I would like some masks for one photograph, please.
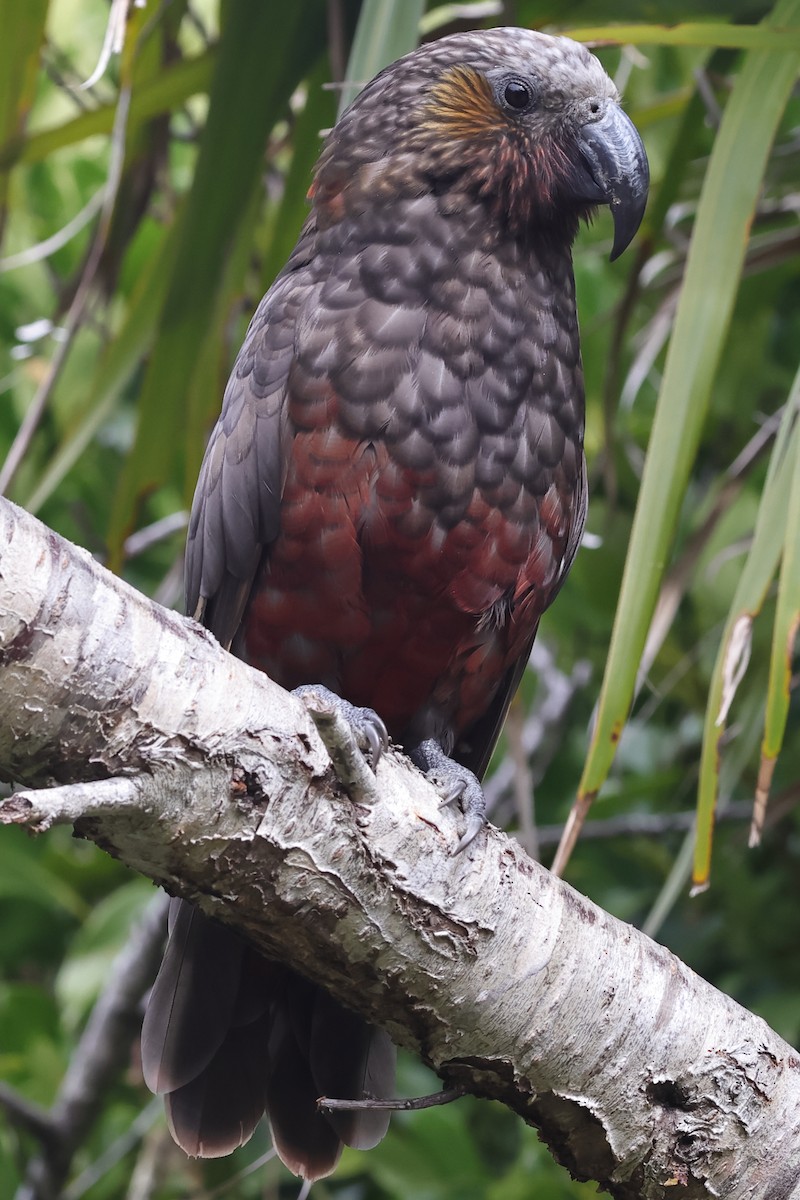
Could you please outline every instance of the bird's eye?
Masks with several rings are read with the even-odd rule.
[[[532,100],[532,92],[529,85],[518,79],[513,79],[506,83],[502,94],[504,103],[513,110],[520,112],[529,107]]]

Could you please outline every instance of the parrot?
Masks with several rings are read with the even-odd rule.
[[[324,687],[377,760],[389,736],[460,810],[463,831],[454,852],[478,852],[486,805],[480,785],[544,613],[562,587],[581,540],[587,509],[583,381],[571,251],[581,223],[607,204],[614,222],[613,259],[629,245],[643,218],[650,176],[643,143],[601,63],[581,43],[520,28],[458,32],[423,45],[378,73],[345,111],[323,143],[309,192],[310,211],[291,256],[253,315],[205,453],[190,516],[186,556],[186,609],[230,651],[289,690]],[[247,1141],[266,1112],[275,1148],[290,1170],[310,1181],[331,1173],[345,1144],[367,1150],[382,1140],[390,1117],[384,1110],[318,1112],[318,1096],[390,1097],[394,1086],[395,1049],[389,1038],[286,965],[268,961],[238,935],[180,898],[171,899],[167,948],[142,1024],[144,1081],[164,1097],[171,1134],[189,1156],[220,1157]]]

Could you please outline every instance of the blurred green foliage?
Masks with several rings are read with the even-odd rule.
[[[639,44],[598,50],[644,135],[653,175],[651,203],[639,240],[619,263],[607,262],[611,223],[604,213],[581,235],[575,258],[587,383],[587,450],[592,481],[588,544],[541,631],[560,671],[592,667],[554,733],[548,770],[536,790],[536,817],[542,827],[564,822],[582,772],[695,220],[707,236],[686,353],[671,367],[674,388],[692,357],[702,366],[715,303],[731,305],[719,331],[720,364],[709,382],[708,411],[697,415],[697,455],[687,455],[687,492],[673,493],[671,478],[658,478],[655,505],[674,504],[678,529],[667,534],[659,565],[679,602],[645,674],[604,791],[570,865],[569,879],[601,905],[628,921],[649,927],[694,969],[762,1015],[789,1041],[800,1038],[800,790],[797,690],[772,788],[775,819],[758,850],[746,852],[746,824],[722,823],[716,836],[712,890],[688,899],[690,846],[677,822],[655,836],[637,831],[636,818],[661,815],[667,822],[695,804],[705,708],[725,623],[749,552],[773,442],[759,432],[776,427],[800,359],[800,99],[787,97],[800,24],[790,0],[782,0],[785,45],[757,51],[766,57],[761,79],[785,79],[772,88],[775,140],[761,178],[751,151],[739,155],[764,111],[743,104],[734,146],[710,208],[700,195],[722,116],[749,61],[745,43],[769,7],[749,0],[518,0],[485,15],[486,6],[419,4],[432,35],[507,20],[540,28],[605,27],[610,22],[691,22],[687,44],[662,44],[677,35],[642,34]],[[79,85],[94,70],[109,7],[101,0],[0,1],[0,463],[16,438],[65,336],[72,337],[67,356],[7,493],[62,533],[114,563],[136,586],[180,607],[181,513],[189,502],[205,437],[217,411],[230,365],[256,302],[290,250],[306,210],[305,194],[322,130],[334,122],[338,94],[322,85],[343,77],[357,28],[362,64],[390,61],[415,37],[406,15],[359,0],[253,5],[246,0],[176,0],[131,11],[124,52],[86,91]],[[13,829],[0,838],[0,1078],[33,1102],[49,1105],[92,1005],[131,924],[153,893],[93,847],[56,830],[34,843]],[[347,1151],[336,1175],[312,1195],[340,1200],[558,1200],[595,1194],[592,1186],[572,1182],[551,1160],[533,1132],[500,1107],[474,1101],[396,1117],[386,1141],[368,1155]],[[237,1182],[232,1181],[269,1147],[265,1132],[227,1161],[190,1164],[170,1146],[162,1119],[154,1114],[122,1139],[149,1102],[131,1045],[130,1066],[74,1164],[71,1200],[122,1200],[136,1164],[150,1155],[158,1164],[151,1193],[155,1200],[191,1195],[296,1196],[299,1186],[273,1161]],[[731,706],[722,751],[721,807],[753,799],[762,734],[776,590],[766,577],[748,672]],[[35,1141],[0,1120],[0,1196],[12,1196]],[[105,241],[73,335],[69,319],[100,222]],[[749,184],[755,205],[745,239],[724,218]],[[400,1086],[408,1095],[437,1086],[425,1068],[404,1058]],[[538,711],[544,685],[529,673],[522,690],[522,712]],[[87,1190],[79,1174],[115,1144],[121,1148]],[[115,205],[98,216],[108,176],[119,176]],[[783,538],[787,563],[800,532],[785,524],[770,537]],[[495,812],[512,828],[518,820],[512,800],[502,796]],[[59,236],[80,213],[88,213],[73,237]],[[167,522],[139,544],[128,535]],[[130,95],[130,110],[123,126],[118,97]],[[631,685],[639,656],[625,652]],[[743,254],[741,283],[729,262]]]

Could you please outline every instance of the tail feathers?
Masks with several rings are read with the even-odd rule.
[[[331,1124],[317,1109],[316,1101],[320,1093],[311,1074],[307,1054],[295,1033],[295,1022],[289,1012],[282,1006],[273,1013],[270,1038],[269,1075],[267,1094],[267,1109],[274,1145],[282,1161],[293,1173],[313,1181],[332,1173],[339,1159],[343,1145]]]
[[[215,1056],[198,1077],[164,1097],[169,1128],[176,1143],[190,1156],[207,1158],[220,1157],[228,1154],[249,1140],[265,1111],[268,1043],[268,1018],[264,1016],[249,1024],[231,1028]]]
[[[346,1010],[327,993],[290,972],[286,973],[284,990],[273,1009],[270,1042],[270,1076],[268,1088],[268,1114],[277,1151],[289,1169],[309,1180],[319,1179],[334,1170],[344,1143],[359,1149],[373,1148],[387,1132],[390,1113],[378,1111],[319,1113],[316,1102],[321,1095],[342,1098],[387,1097],[394,1093],[396,1051],[387,1035]]]
[[[324,991],[316,988],[309,1043],[309,1061],[317,1094],[349,1099],[392,1097],[395,1089],[396,1050],[385,1031],[369,1025],[360,1018],[344,1009]],[[326,1113],[326,1118],[344,1143],[357,1149],[371,1149],[380,1142],[387,1132],[390,1116],[388,1111],[367,1110],[363,1111]]]
[[[142,1069],[147,1086],[155,1093],[171,1092],[191,1082],[206,1068],[220,1048],[230,1025],[239,989],[245,942],[182,900],[173,899],[170,904],[170,934],[163,961],[151,993],[142,1029]]]
[[[383,1098],[394,1094],[395,1050],[387,1035],[350,1013],[325,993],[285,967],[262,958],[234,934],[184,902],[173,900],[170,907],[170,936],[162,965],[152,991],[142,1031],[142,1062],[146,1082],[153,1091],[164,1092],[169,1127],[176,1142],[192,1157],[216,1157],[228,1154],[248,1140],[267,1108],[276,1150],[289,1169],[311,1181],[332,1173],[340,1156],[343,1142],[360,1149],[372,1148],[385,1135],[390,1114],[378,1111],[320,1114],[316,1102],[320,1094],[338,1098]]]

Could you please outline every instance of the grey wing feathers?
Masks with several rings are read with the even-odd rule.
[[[312,260],[313,227],[308,225],[292,258],[254,314],[225,391],[221,415],[211,435],[200,472],[192,508],[187,539],[185,579],[186,611],[207,626],[224,646],[229,646],[239,625],[263,552],[278,534],[284,473],[281,448],[285,435],[287,382],[293,359],[296,318],[314,280],[306,269]]]
[[[562,564],[558,584],[550,598],[550,604],[554,600],[561,588],[570,570],[584,533],[588,508],[588,487],[587,468],[585,456],[581,455],[581,460],[575,511]]]
[[[269,966],[236,935],[179,898],[170,902],[170,933],[166,952],[149,1000],[142,1031],[142,1060],[144,1079],[152,1091],[164,1094],[170,1128],[177,1143],[191,1156],[215,1157],[227,1154],[249,1138],[265,1110],[270,1008],[274,995]]]

